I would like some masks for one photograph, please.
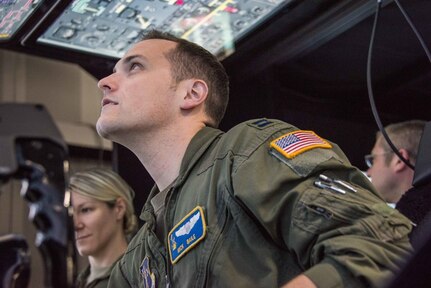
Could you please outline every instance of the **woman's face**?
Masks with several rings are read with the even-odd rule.
[[[72,204],[76,246],[80,255],[83,256],[91,256],[96,257],[102,255],[105,251],[109,251],[111,245],[115,244],[113,239],[118,239],[117,233],[123,233],[122,225],[123,219],[123,214],[117,206],[113,207],[109,207],[107,203],[84,196],[73,191],[71,196]]]

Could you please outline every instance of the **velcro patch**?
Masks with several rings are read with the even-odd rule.
[[[150,269],[149,256],[145,257],[140,267],[140,272],[143,279],[144,288],[155,288],[156,284],[154,272],[153,274]]]
[[[198,206],[189,213],[177,224],[174,227],[168,234],[169,247],[170,259],[172,264],[174,264],[183,256],[194,247],[201,241],[203,240],[206,235],[206,225],[203,211],[202,207]]]
[[[271,125],[275,123],[274,122],[268,119],[264,118],[256,120],[255,120],[252,122],[248,122],[247,124],[252,127],[256,128],[260,130],[268,128],[269,126],[273,126]]]
[[[299,130],[292,132],[288,133],[274,140],[270,143],[270,147],[274,149],[287,158],[291,159],[300,154],[306,151],[316,148],[332,148],[332,145],[317,135],[312,131]]]

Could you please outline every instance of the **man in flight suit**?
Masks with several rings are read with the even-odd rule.
[[[371,152],[371,154],[365,156],[366,163],[368,167],[367,174],[371,178],[374,185],[377,190],[386,202],[395,204],[399,202],[402,197],[412,186],[414,170],[407,166],[392,150],[380,131],[376,133],[376,140]],[[415,164],[421,138],[426,122],[421,120],[411,120],[392,124],[384,127],[390,139],[398,150],[401,155],[413,165]]]
[[[361,172],[351,165],[337,145],[322,138],[311,131],[304,131],[281,121],[269,119],[258,119],[245,122],[224,133],[216,128],[224,115],[228,100],[228,78],[221,64],[207,51],[193,43],[154,31],[132,47],[116,65],[112,74],[100,80],[98,85],[103,92],[102,109],[97,125],[99,134],[128,148],[135,153],[155,181],[155,185],[141,213],[144,225],[131,242],[127,251],[111,275],[109,287],[382,287],[398,270],[412,251],[407,236],[411,228],[409,221],[395,210],[388,207]]]

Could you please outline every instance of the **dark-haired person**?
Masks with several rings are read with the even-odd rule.
[[[411,228],[409,221],[380,198],[366,177],[348,161],[338,146],[309,131],[304,131],[281,121],[269,119],[256,119],[242,123],[225,133],[216,128],[223,117],[228,101],[228,78],[221,64],[208,52],[195,44],[155,31],[133,46],[116,65],[112,74],[100,80],[98,85],[103,92],[102,107],[97,127],[99,134],[128,148],[135,153],[154,180],[155,185],[141,213],[144,225],[131,242],[127,251],[112,272],[108,287],[375,287],[381,287],[397,272],[412,250],[407,236]]]

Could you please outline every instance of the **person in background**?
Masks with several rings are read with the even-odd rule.
[[[383,201],[360,170],[352,166],[338,146],[307,130],[301,130],[282,121],[264,118],[246,121],[224,133],[216,128],[223,117],[228,103],[228,77],[221,63],[205,49],[189,41],[153,30],[130,49],[117,63],[112,74],[100,80],[98,85],[103,92],[101,114],[96,124],[99,134],[128,148],[136,155],[156,183],[141,213],[141,218],[145,223],[133,239],[123,257],[113,269],[108,287],[292,287],[382,287],[397,273],[411,252],[408,234],[411,229],[410,221]]]
[[[379,130],[376,135],[376,139],[375,144],[370,154],[365,156],[365,161],[368,167],[367,173],[376,189],[381,195],[386,202],[395,205],[407,191],[411,188],[414,174],[414,170],[405,164],[392,150]],[[425,125],[425,121],[417,120],[411,120],[403,122],[388,125],[385,130],[391,140],[401,155],[413,165],[415,164],[420,141]]]
[[[89,266],[78,275],[75,287],[82,288],[88,288],[92,287],[103,288],[107,287],[110,274],[113,267],[126,250],[128,243],[128,238],[137,230],[137,218],[134,213],[133,202],[134,192],[120,176],[111,170],[102,168],[95,168],[76,173],[70,178],[69,189],[71,193],[76,246],[80,256],[88,256]]]

